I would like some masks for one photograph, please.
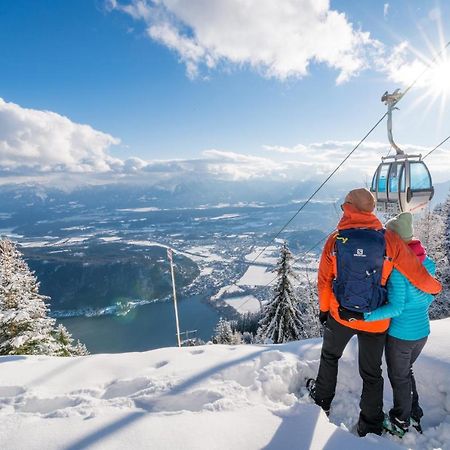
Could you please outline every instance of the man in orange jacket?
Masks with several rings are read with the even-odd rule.
[[[389,326],[389,319],[372,322],[364,322],[362,314],[357,313],[353,314],[340,306],[333,290],[333,283],[337,275],[337,269],[335,249],[337,239],[340,230],[358,229],[383,230],[383,226],[373,212],[375,208],[375,199],[368,189],[360,188],[349,192],[342,207],[343,216],[337,227],[337,231],[329,237],[324,247],[319,266],[318,283],[320,310],[319,318],[324,327],[324,333],[320,364],[317,380],[308,380],[308,387],[314,401],[328,413],[335,394],[339,359],[352,336],[356,334],[358,338],[359,356],[359,372],[363,382],[363,388],[360,404],[361,410],[357,427],[358,434],[363,437],[368,433],[381,434],[384,416],[383,411],[383,381],[381,365],[386,333]],[[394,267],[398,270],[419,289],[430,294],[438,294],[442,288],[439,282],[430,275],[395,232],[384,230],[385,246],[385,261],[382,269],[381,286],[385,286],[388,278]]]

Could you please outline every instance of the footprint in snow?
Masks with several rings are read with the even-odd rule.
[[[187,411],[198,412],[209,408],[217,401],[221,400],[223,397],[221,394],[207,390],[200,389],[194,391],[182,393],[178,393],[175,395],[163,395],[159,398],[155,398],[144,396],[133,400],[136,407],[140,408],[148,412],[172,412]]]
[[[131,396],[138,393],[142,391],[149,391],[153,392],[156,388],[151,380],[142,376],[141,378],[121,380],[116,380],[106,386],[106,388],[102,398],[106,400],[115,399],[115,398]]]
[[[50,414],[63,409],[77,406],[81,403],[81,399],[72,399],[65,397],[43,398],[32,397],[27,399],[23,404],[17,406],[16,409],[17,411],[25,413],[37,413],[45,415]]]
[[[25,389],[19,386],[0,386],[0,398],[13,397],[15,397],[23,394],[26,392]]]
[[[156,369],[158,369],[165,366],[170,362],[168,361],[161,361],[157,363],[156,363],[154,367]]]
[[[201,354],[205,352],[204,350],[194,350],[190,352],[192,355],[196,355]]]

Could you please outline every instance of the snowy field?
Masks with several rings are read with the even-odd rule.
[[[105,242],[116,242],[121,240],[121,238],[120,237],[112,236],[108,236],[104,237],[100,237],[100,241],[101,240]]]
[[[130,245],[133,245],[145,247],[153,247],[170,248],[168,246],[155,241],[147,240],[130,240],[126,242],[126,243]]]
[[[152,212],[161,211],[161,209],[156,207],[141,207],[139,208],[133,208],[117,209],[117,211],[122,212],[136,212],[141,213]]]
[[[221,288],[220,289],[215,295],[211,297],[211,301],[216,301],[222,298],[223,296],[228,294],[243,293],[244,291],[243,289],[236,285],[229,285]]]
[[[252,313],[256,313],[261,310],[261,306],[260,302],[257,298],[252,295],[243,295],[245,296],[231,297],[227,298],[223,301],[235,309],[242,314],[247,312]]]
[[[227,261],[223,257],[217,254],[212,251],[216,247],[213,245],[207,245],[203,246],[196,246],[188,248],[185,252],[180,252],[180,253],[194,261],[198,263],[206,263],[223,262]]]
[[[270,268],[263,266],[254,265],[250,265],[247,270],[241,278],[237,283],[237,285],[244,286],[263,286],[267,285],[273,281],[276,276],[274,272],[272,272]]]
[[[275,266],[279,258],[280,249],[276,246],[268,246],[267,248],[261,247],[257,247],[253,249],[253,251],[245,256],[245,261],[253,262],[257,258],[259,264],[263,264]]]
[[[316,374],[320,349],[320,339],[269,346],[209,346],[185,348],[166,348],[143,353],[102,355],[74,358],[28,357],[0,357],[0,440],[2,450],[17,449],[138,449],[247,450],[326,449],[330,450],[375,449],[450,449],[450,354],[448,344],[450,337],[450,318],[432,323],[432,336],[416,365],[416,376],[424,410],[424,435],[412,431],[402,440],[391,436],[358,438],[350,432],[358,417],[358,399],[362,385],[357,372],[356,341],[350,343],[341,362],[336,396],[329,421],[321,410],[309,400],[304,387],[305,379]],[[389,383],[385,384],[385,409],[390,407],[392,398]]]

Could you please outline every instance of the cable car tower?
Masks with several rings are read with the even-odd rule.
[[[396,105],[403,95],[398,88],[391,95],[386,90],[381,99],[387,106],[387,129],[388,139],[392,148],[396,151],[395,155],[383,157],[373,177],[371,191],[377,199],[377,210],[382,213],[395,214],[408,211],[412,213],[418,213],[426,207],[434,194],[434,190],[430,173],[420,154],[408,155],[394,142],[392,130],[392,111],[398,109]]]

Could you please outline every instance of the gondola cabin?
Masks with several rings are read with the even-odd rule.
[[[382,162],[378,167],[373,177],[371,191],[377,199],[377,210],[384,213],[395,214],[408,211],[412,213],[417,213],[423,210],[434,195],[434,190],[430,173],[426,165],[422,160],[421,155],[413,155],[399,154],[382,158]]]

